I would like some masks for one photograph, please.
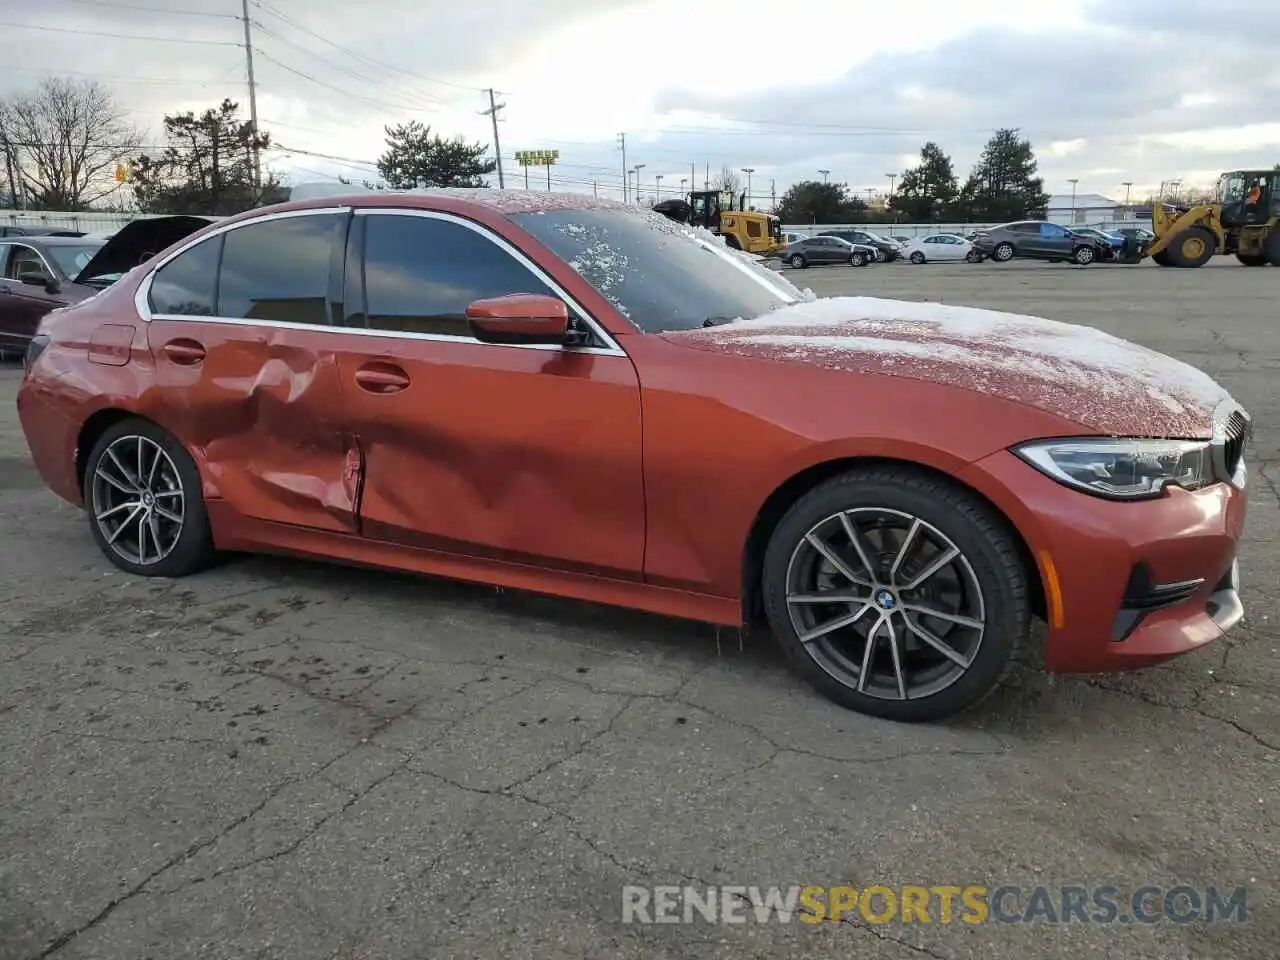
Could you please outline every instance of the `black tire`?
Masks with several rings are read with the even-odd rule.
[[[93,446],[86,462],[83,494],[91,533],[102,552],[116,566],[135,575],[158,577],[183,577],[208,567],[216,557],[198,470],[190,455],[174,437],[154,423],[138,418],[128,418],[109,427]],[[112,544],[97,515],[109,505],[110,496],[131,497],[99,478],[99,468],[106,460],[108,473],[120,474],[107,454],[136,447],[140,438],[164,453],[167,462],[158,458],[158,469],[148,469],[150,475],[165,482],[165,488],[153,495],[139,492],[138,496],[149,503],[148,516],[162,504],[177,502],[172,490],[180,490],[182,508],[176,538],[169,536],[172,524],[159,518],[149,529],[152,543],[174,540],[166,553],[163,547],[156,548],[157,559],[142,562],[123,555],[122,548]],[[117,542],[128,545],[129,539],[127,530]],[[146,547],[133,555],[145,559]],[[147,482],[148,491],[156,489],[156,484]],[[164,536],[157,537],[156,529],[161,529]],[[124,457],[126,468],[133,463]],[[148,535],[140,532],[135,541]]]
[[[1158,252],[1151,255],[1153,261],[1158,265],[1164,267],[1173,266],[1169,258],[1167,249],[1163,249]]]
[[[1196,268],[1202,266],[1212,258],[1216,251],[1216,239],[1210,230],[1200,226],[1191,226],[1181,231],[1171,239],[1165,251],[1168,255],[1169,262],[1174,266],[1184,268]]]
[[[1096,254],[1094,248],[1088,245],[1079,245],[1073,251],[1072,260],[1076,265],[1085,266],[1092,264],[1096,258]]]
[[[850,257],[850,262],[852,266],[859,267],[867,266],[867,257],[860,252],[853,252]]]
[[[925,255],[920,251],[915,251],[910,254],[909,261],[917,266],[923,264],[927,261]]]
[[[726,245],[732,249],[740,250],[741,246],[735,235],[731,234],[724,234]]]
[[[1012,243],[1004,241],[996,245],[993,250],[990,258],[996,262],[1003,263],[1012,260],[1016,255],[1016,251]]]
[[[876,262],[883,263],[888,261],[888,254],[884,251],[878,248],[875,251],[874,255]]]
[[[808,266],[806,259],[800,254],[794,254],[789,258],[788,262],[793,269],[802,269]]]
[[[1280,266],[1280,226],[1273,229],[1267,238],[1264,245],[1264,251],[1267,259],[1273,266]]]
[[[970,493],[944,480],[911,468],[876,466],[856,469],[825,482],[799,499],[777,525],[767,548],[761,575],[765,613],[790,665],[823,694],[847,708],[870,715],[906,722],[929,722],[943,719],[978,704],[1011,675],[1029,647],[1031,610],[1028,575],[1013,536],[1004,520]],[[957,546],[980,596],[984,630],[961,673],[947,684],[925,696],[909,699],[885,698],[857,690],[856,674],[846,674],[844,681],[818,662],[828,641],[813,644],[814,653],[801,641],[787,601],[789,581],[804,564],[799,558],[807,534],[817,526],[837,520],[843,513],[860,509],[896,512],[919,520]],[[898,655],[919,657],[902,644]],[[928,658],[938,654],[915,640]],[[870,556],[884,558],[888,553],[866,550]],[[814,606],[799,604],[796,610],[814,610]],[[884,616],[895,615],[892,602]],[[859,560],[850,559],[849,565],[862,567]]]
[[[1237,253],[1236,256],[1238,260],[1242,265],[1250,267],[1267,266],[1270,262],[1266,254],[1249,254]]]

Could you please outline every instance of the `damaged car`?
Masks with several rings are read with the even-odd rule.
[[[0,237],[0,352],[22,352],[33,337],[40,321],[47,313],[90,298],[157,253],[213,221],[203,217],[171,216],[134,220],[105,240],[81,234],[36,234]]]
[[[1191,366],[1089,327],[957,306],[852,297],[821,299],[703,233],[633,206],[576,195],[469,189],[324,197],[254,210],[203,229],[88,300],[46,316],[30,350],[17,407],[34,463],[50,489],[85,510],[87,533],[113,565],[138,576],[181,577],[201,571],[222,551],[275,552],[502,586],[736,627],[766,622],[794,670],[844,707],[900,721],[936,721],[978,703],[1035,657],[1051,671],[1091,673],[1149,666],[1214,642],[1242,618],[1237,555],[1246,515],[1250,416],[1217,382]]]

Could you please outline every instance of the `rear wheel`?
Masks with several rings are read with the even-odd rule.
[[[1210,260],[1216,251],[1216,241],[1213,234],[1204,227],[1193,226],[1179,232],[1166,247],[1170,263],[1176,267],[1193,268],[1202,266]]]
[[[1264,266],[1270,262],[1265,254],[1249,254],[1237,253],[1236,257],[1241,264],[1251,267]]]
[[[992,259],[998,262],[1007,262],[1013,259],[1015,254],[1015,250],[1012,244],[1006,241],[996,245],[992,252]]]
[[[117,566],[135,575],[181,577],[201,570],[214,559],[214,547],[196,465],[182,445],[163,429],[148,421],[131,418],[109,427],[94,446],[85,465],[84,498],[92,535],[103,553]]]
[[[1028,579],[1011,536],[1002,521],[972,495],[912,469],[875,467],[855,470],[822,484],[800,499],[777,526],[766,552],[762,582],[765,611],[791,665],[829,698],[859,712],[902,721],[938,721],[982,700],[1008,675],[1028,641],[1030,616]]]
[[[918,265],[926,263],[926,257],[921,251],[915,251],[910,254],[909,259],[911,263]]]

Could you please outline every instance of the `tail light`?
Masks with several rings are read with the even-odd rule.
[[[24,376],[28,375],[36,361],[50,343],[50,336],[43,334],[38,334],[29,341],[23,360]]]

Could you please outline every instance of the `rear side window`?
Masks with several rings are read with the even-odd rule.
[[[322,325],[327,323],[327,297],[335,237],[343,222],[339,214],[315,214],[283,218],[252,224],[229,231],[225,236],[217,296],[217,317]]]
[[[215,315],[215,296],[218,265],[223,236],[215,236],[200,242],[164,265],[155,273],[150,287],[149,302],[152,313],[158,315],[211,316]]]

